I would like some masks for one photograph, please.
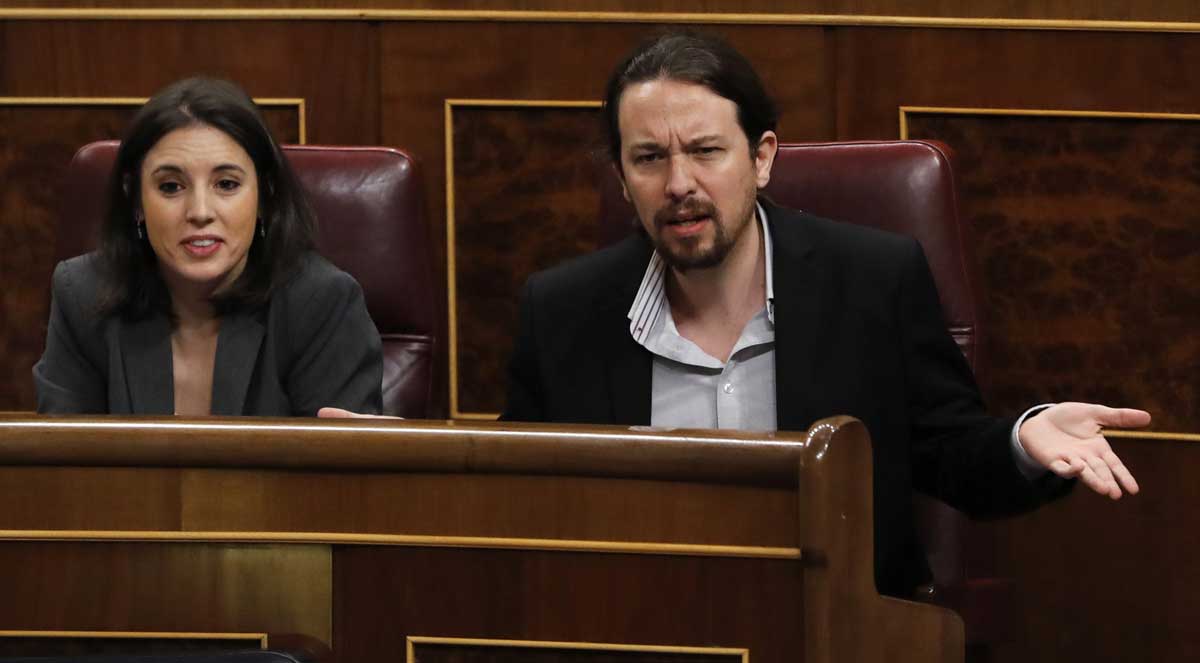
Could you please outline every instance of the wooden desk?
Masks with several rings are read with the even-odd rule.
[[[803,435],[371,420],[52,418],[0,416],[0,631],[117,631],[137,634],[204,633],[211,637],[302,634],[328,644],[336,661],[530,660],[564,654],[585,660],[691,661],[959,661],[963,654],[961,621],[941,608],[878,597],[873,588],[870,445],[863,425],[849,418],[824,419]]]

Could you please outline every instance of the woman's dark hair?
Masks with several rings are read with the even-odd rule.
[[[136,114],[121,141],[108,191],[108,208],[101,233],[100,250],[103,278],[102,312],[137,320],[159,311],[171,316],[171,301],[149,240],[139,238],[134,212],[141,205],[141,169],[145,156],[166,133],[193,125],[206,125],[226,133],[249,154],[257,173],[260,217],[265,237],[256,228],[243,272],[232,285],[212,300],[218,313],[256,308],[267,303],[274,288],[286,280],[314,244],[316,219],[304,196],[303,189],[251,98],[232,82],[205,78],[190,78],[173,83],[154,95]]]
[[[619,102],[624,91],[630,85],[656,79],[669,79],[703,85],[716,94],[735,103],[739,124],[746,136],[753,154],[764,132],[776,130],[778,111],[756,72],[743,56],[723,40],[714,36],[692,32],[669,32],[643,43],[617,67],[606,86],[603,113],[610,157],[619,170],[621,142],[619,122]]]

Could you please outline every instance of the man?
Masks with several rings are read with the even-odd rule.
[[[910,494],[915,487],[975,516],[1003,515],[1029,509],[1071,487],[1061,478],[1079,478],[1092,489],[1115,498],[1139,487],[1099,433],[1104,426],[1143,426],[1150,422],[1146,412],[1075,403],[1057,404],[1012,420],[988,417],[967,364],[946,331],[932,278],[920,247],[914,240],[784,209],[757,195],[768,182],[777,146],[775,109],[753,69],[742,56],[718,39],[690,34],[670,34],[643,45],[618,67],[608,84],[604,108],[613,164],[644,231],[619,244],[530,277],[523,292],[520,327],[510,367],[507,420],[802,431],[821,417],[847,413],[864,421],[873,439],[876,523],[876,583],[881,593],[907,598],[930,574],[913,529]]]

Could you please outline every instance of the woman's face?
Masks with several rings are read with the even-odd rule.
[[[140,173],[141,209],[144,214],[146,232],[164,279],[173,295],[196,291],[205,296],[219,291],[236,280],[244,268],[256,227],[259,200],[257,174],[251,158],[243,148],[227,134],[208,125],[196,124],[168,132],[146,153]]]

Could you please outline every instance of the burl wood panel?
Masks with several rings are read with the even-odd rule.
[[[250,545],[4,541],[0,548],[0,584],[6,596],[21,597],[19,601],[0,600],[0,623],[12,630],[98,630],[208,632],[299,633],[330,643],[332,589],[330,548],[318,545]]]
[[[367,547],[334,547],[335,647],[341,661],[403,660],[406,636],[520,639],[687,646],[749,647],[751,662],[795,661],[803,646],[802,566],[790,561],[542,552],[406,549]]]
[[[597,248],[595,213],[600,201],[595,179],[601,166],[599,111],[587,108],[515,108],[455,107],[452,112],[455,234],[454,263],[457,295],[450,303],[457,315],[458,391],[460,412],[500,412],[503,408],[505,364],[517,318],[516,296],[528,275]]]
[[[1082,400],[1140,407],[1154,412],[1156,429],[1200,431],[1200,338],[1195,332],[1200,323],[1200,227],[1194,214],[1200,203],[1200,120],[1180,120],[914,114],[910,116],[910,136],[941,139],[955,149],[962,215],[973,231],[981,278],[980,304],[988,322],[982,348],[989,369],[987,389],[994,408],[1015,412],[1033,403]]]
[[[0,282],[6,283],[0,303],[0,318],[6,322],[0,329],[0,409],[33,409],[36,403],[30,370],[43,351],[49,307],[49,282],[53,270],[59,220],[59,200],[72,194],[62,177],[73,153],[84,144],[96,140],[119,138],[137,105],[73,105],[4,104],[0,101],[0,183],[0,244],[13,248],[0,263]],[[293,142],[299,139],[299,114],[297,108],[267,108],[264,113],[273,131],[284,141]]]

